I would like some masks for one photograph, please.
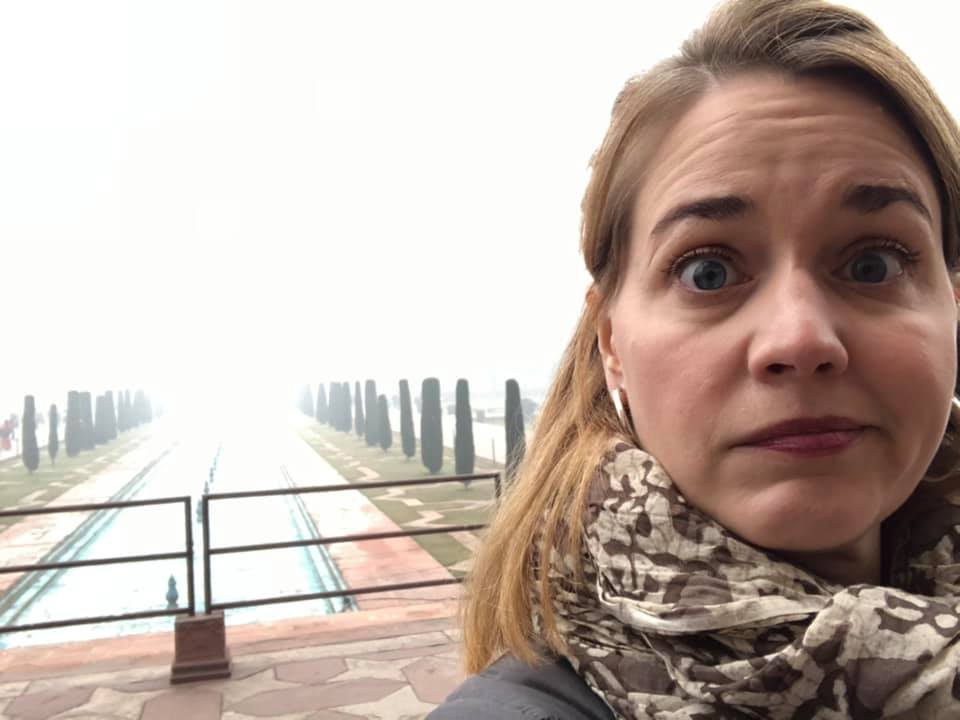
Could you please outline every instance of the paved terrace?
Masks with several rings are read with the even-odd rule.
[[[0,653],[0,720],[195,720],[273,718],[280,720],[334,720],[356,718],[421,719],[462,681],[455,617],[460,587],[451,586],[360,596],[360,612],[247,625],[227,625],[226,634],[233,670],[231,679],[170,685],[170,675],[174,652],[174,630],[153,635],[136,635],[84,642],[6,649]],[[407,537],[365,544],[348,543],[331,547],[349,586],[450,576],[448,571]],[[83,520],[75,515],[32,516],[0,533],[0,565],[36,562]],[[308,512],[329,533],[392,531],[398,528],[358,492],[305,496]],[[111,498],[134,471],[156,456],[160,448],[156,443],[147,443],[57,499],[53,504],[99,501]],[[324,483],[345,483],[326,462],[298,440],[284,447],[284,462],[296,475]],[[1,575],[0,592],[16,578]]]
[[[0,654],[0,720],[262,720],[349,720],[359,718],[394,720],[423,718],[463,679],[455,625],[456,601],[448,601],[254,625],[227,626],[227,640],[232,656],[233,676],[228,679],[171,685],[169,681],[173,650],[173,632],[79,643],[9,649]]]

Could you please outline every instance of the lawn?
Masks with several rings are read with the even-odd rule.
[[[401,527],[411,528],[411,523],[421,520],[429,526],[488,523],[494,506],[494,480],[475,480],[468,487],[460,483],[368,490],[364,493],[380,510]],[[418,454],[408,460],[402,453],[399,433],[395,433],[392,447],[386,453],[377,446],[370,447],[354,433],[339,432],[324,424],[314,423],[301,429],[303,439],[349,482],[364,481],[364,467],[378,474],[378,480],[428,479],[432,477],[456,474],[452,448],[444,448],[444,465],[436,475],[431,475],[423,465]],[[464,564],[472,555],[470,547],[446,533],[415,537],[416,541],[439,562],[458,576],[464,575]],[[475,473],[502,472],[502,465],[477,457]],[[440,517],[430,517],[434,512]],[[402,500],[413,501],[410,505]]]
[[[46,505],[73,487],[89,478],[93,474],[102,470],[139,445],[149,432],[149,425],[124,432],[116,440],[88,451],[84,451],[71,458],[66,456],[62,446],[54,464],[45,449],[41,450],[40,466],[32,474],[28,471],[19,457],[9,458],[0,462],[0,509],[26,506],[33,507]],[[0,518],[0,532],[22,518]]]

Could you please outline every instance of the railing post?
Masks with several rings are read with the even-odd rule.
[[[195,616],[196,612],[195,602],[194,551],[194,546],[192,528],[192,516],[191,518],[192,503],[191,499],[188,495],[185,499],[184,511],[185,513],[185,538],[187,558],[187,575],[188,607],[190,616]]]
[[[204,613],[209,615],[212,602],[212,590],[210,544],[209,515],[209,498],[205,495],[201,497],[202,519],[203,554],[204,598]]]
[[[170,681],[174,684],[202,680],[226,678],[231,676],[231,663],[229,651],[226,645],[225,625],[223,611],[218,611],[212,614],[191,617],[187,616],[178,616],[175,622],[175,652]]]
[[[200,616],[178,617],[175,623],[175,653],[170,680],[172,684],[231,677],[230,655],[226,643],[225,620],[223,611],[211,612],[211,587],[209,511],[209,499],[205,493],[200,500],[202,520],[204,588],[205,612]],[[186,517],[189,532],[190,515],[188,504]]]

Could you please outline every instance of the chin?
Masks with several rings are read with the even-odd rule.
[[[836,501],[826,504],[790,508],[780,505],[761,513],[758,509],[732,529],[753,544],[768,550],[790,552],[826,552],[851,546],[878,526],[882,519],[881,514],[863,504]],[[763,522],[757,522],[755,518],[763,518]]]
[[[790,553],[819,553],[837,551],[854,545],[875,526],[868,524],[859,524],[839,529],[835,526],[829,527],[804,523],[803,525],[788,531],[783,530],[765,533],[756,533],[753,538],[747,537],[750,542],[767,550]]]

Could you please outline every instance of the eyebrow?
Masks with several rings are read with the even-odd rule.
[[[843,205],[864,214],[877,212],[897,202],[904,202],[911,206],[924,216],[927,221],[932,223],[932,216],[930,211],[922,201],[917,193],[908,187],[900,186],[859,184],[849,189],[844,196]]]
[[[654,238],[671,226],[687,219],[694,218],[718,221],[740,217],[754,209],[755,205],[749,197],[738,195],[726,195],[702,198],[675,206],[662,218],[656,224],[649,235]],[[932,215],[917,193],[908,187],[900,186],[865,184],[857,184],[845,192],[841,206],[866,214],[878,212],[897,202],[905,202],[919,212],[927,221],[932,223]]]
[[[744,215],[755,207],[753,203],[748,197],[737,195],[727,195],[703,198],[676,206],[657,222],[649,235],[653,238],[662,233],[669,227],[685,219],[694,218],[710,220],[722,220],[735,218]]]

